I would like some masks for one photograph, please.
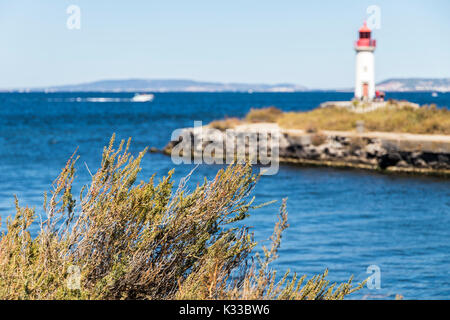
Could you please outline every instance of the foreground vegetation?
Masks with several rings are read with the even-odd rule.
[[[283,113],[279,109],[272,107],[261,109],[252,109],[243,120],[237,122],[236,118],[233,122],[215,121],[212,126],[220,129],[231,128],[236,125],[247,122],[277,122],[281,127],[289,129],[301,129],[309,131],[329,130],[344,131],[348,131],[355,130],[358,121],[364,121],[364,127],[366,131],[392,132],[423,134],[437,134],[450,135],[450,110],[443,108],[439,109],[434,105],[428,106],[426,105],[416,109],[403,104],[400,102],[392,101],[386,108],[382,108],[366,113],[355,113],[346,109],[336,107],[318,108],[308,112],[291,112]]]
[[[114,151],[114,136],[104,151],[101,165],[88,186],[82,190],[77,201],[72,193],[72,184],[74,180],[76,157],[71,157],[54,183],[54,188],[44,202],[45,220],[37,220],[33,209],[20,206],[16,199],[16,215],[6,221],[7,231],[0,236],[0,299],[341,299],[362,286],[353,287],[351,281],[338,285],[329,283],[325,273],[309,279],[286,273],[278,283],[276,279],[276,272],[270,268],[270,263],[276,259],[282,232],[288,227],[286,205],[283,201],[269,248],[264,248],[262,255],[254,254],[255,242],[252,234],[246,226],[239,227],[234,223],[247,217],[253,201],[250,195],[258,177],[253,175],[250,167],[237,165],[219,171],[213,180],[205,182],[189,192],[186,186],[187,176],[175,190],[172,178],[173,170],[156,184],[153,178],[146,182],[135,183],[145,150],[135,159],[128,152],[129,142],[125,147],[124,142]],[[34,238],[30,233],[31,224],[40,224],[39,233]]]

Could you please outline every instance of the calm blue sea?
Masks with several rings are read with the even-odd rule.
[[[366,270],[369,265],[377,265],[381,272],[381,289],[373,290],[365,288],[351,298],[392,298],[399,293],[407,299],[450,299],[450,180],[426,177],[398,175],[386,175],[365,171],[322,168],[308,168],[291,165],[283,165],[276,176],[263,176],[254,193],[259,203],[276,199],[278,203],[253,211],[246,224],[253,226],[257,240],[263,241],[270,236],[281,199],[287,196],[290,228],[285,232],[279,259],[274,266],[282,271],[289,269],[302,274],[313,275],[329,267],[329,280],[342,282],[353,275],[358,282],[369,276]],[[4,222],[6,216],[14,213],[14,194],[19,197],[21,205],[35,206],[37,212],[42,214],[43,191],[48,190],[69,156],[77,149],[81,157],[78,163],[77,188],[89,181],[86,165],[93,171],[99,166],[102,149],[114,131],[121,140],[133,136],[132,152],[135,153],[147,146],[162,148],[169,140],[173,129],[192,126],[194,120],[201,120],[205,123],[227,116],[244,116],[250,109],[273,105],[284,110],[309,110],[328,100],[351,99],[351,93],[321,92],[299,93],[156,93],[153,103],[131,103],[132,93],[0,93],[0,216]],[[154,173],[161,177],[174,166],[169,157],[159,154],[148,154],[143,161],[142,179]],[[430,93],[389,93],[388,98],[405,99],[422,104],[435,103],[441,106],[450,106],[450,93],[432,97]],[[199,166],[192,179],[192,183],[214,175],[220,166]],[[176,179],[180,179],[193,168],[188,165],[176,166]]]

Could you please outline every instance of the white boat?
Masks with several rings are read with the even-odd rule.
[[[432,97],[438,97],[438,93],[437,92],[433,92],[432,95]]]
[[[133,102],[149,102],[153,100],[154,99],[154,95],[152,94],[135,94],[135,95],[132,99]]]

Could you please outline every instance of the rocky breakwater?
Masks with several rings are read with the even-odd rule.
[[[266,152],[264,156],[269,157],[273,162],[275,158],[280,162],[319,166],[348,167],[395,172],[403,172],[438,175],[450,177],[450,136],[375,132],[358,133],[354,132],[330,131],[310,132],[294,129],[284,129],[273,123],[256,123],[238,125],[231,129],[223,130],[212,129],[207,126],[183,129],[176,135],[172,136],[172,140],[164,149],[164,153],[173,155],[173,151],[185,157],[224,159],[238,154],[260,159],[262,152],[254,154],[255,150],[262,150]],[[233,144],[228,143],[233,136]]]

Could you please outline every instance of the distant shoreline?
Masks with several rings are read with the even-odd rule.
[[[314,89],[288,92],[276,91],[255,91],[251,92],[245,91],[181,91],[169,91],[147,90],[123,90],[119,91],[111,90],[90,90],[56,91],[34,90],[8,90],[0,89],[0,93],[44,93],[48,94],[57,93],[136,93],[140,92],[145,93],[156,93],[160,94],[169,93],[201,93],[205,94],[210,93],[235,93],[250,94],[269,93],[278,94],[283,93],[287,94],[304,93],[330,92],[343,93],[353,93],[353,89],[344,90],[322,89]],[[417,90],[413,91],[384,91],[387,93],[429,93],[431,94],[435,92],[439,94],[443,94],[450,93],[450,91],[446,91],[424,90]]]
[[[6,88],[0,89],[0,91],[11,91],[56,92],[200,92],[204,93],[209,92],[247,92],[251,93],[262,92],[306,92],[310,91],[315,92],[319,91],[334,92],[353,92],[353,88],[345,87],[340,87],[327,89],[321,88],[313,88],[298,84],[290,83],[249,83],[227,82],[201,81],[186,79],[111,79],[75,84],[51,86],[32,87]],[[390,92],[450,92],[450,78],[392,78],[380,82],[376,85],[378,90]]]

